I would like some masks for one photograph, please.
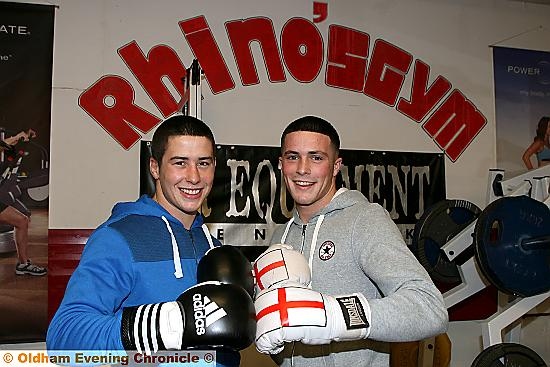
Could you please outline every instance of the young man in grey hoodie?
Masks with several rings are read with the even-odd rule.
[[[276,363],[283,366],[389,366],[389,342],[416,341],[444,333],[448,325],[448,315],[441,294],[405,244],[401,234],[385,209],[377,204],[371,203],[358,191],[336,188],[336,178],[342,163],[339,153],[340,140],[337,132],[328,121],[312,116],[305,116],[291,123],[282,133],[280,165],[286,186],[295,203],[295,210],[290,221],[276,230],[270,243],[283,243],[302,253],[308,261],[311,278],[309,287],[297,284],[287,284],[281,288],[262,291],[256,298],[257,325],[256,346],[261,353],[271,354]]]

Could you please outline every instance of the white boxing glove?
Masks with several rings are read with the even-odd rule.
[[[333,341],[357,340],[367,338],[370,332],[371,311],[368,302],[364,296],[359,293],[343,296],[329,296],[301,286],[297,285],[287,287],[268,289],[257,295],[255,302],[257,325],[255,342],[258,351],[265,354],[277,354],[282,351],[286,342],[301,342],[305,344],[328,344]]]
[[[293,249],[290,245],[282,244],[273,244],[255,260],[253,265],[253,269],[255,280],[255,295],[259,294],[260,291],[274,287],[280,287],[289,283],[300,284],[305,286],[309,286],[311,282],[311,272],[306,258],[299,252]]]

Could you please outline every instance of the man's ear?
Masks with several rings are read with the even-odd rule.
[[[335,160],[333,171],[333,177],[336,177],[338,173],[340,170],[342,163],[342,159],[343,158],[339,157]]]
[[[278,160],[278,169],[282,169],[282,157],[279,157]]]
[[[152,176],[155,180],[158,180],[159,178],[159,165],[156,159],[155,159],[151,157],[150,160],[150,172]]]

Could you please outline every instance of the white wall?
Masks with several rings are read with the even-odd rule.
[[[311,84],[300,84],[288,77],[287,83],[269,84],[262,64],[258,66],[261,84],[248,87],[241,86],[224,27],[225,21],[256,16],[272,18],[278,36],[283,24],[292,17],[312,18],[312,1],[273,1],[237,0],[229,1],[63,0],[54,0],[59,7],[56,12],[51,151],[50,228],[93,228],[106,218],[114,202],[135,199],[138,194],[138,167],[139,143],[126,152],[92,119],[77,104],[78,96],[104,74],[122,75],[136,87],[136,104],[161,116],[117,54],[117,49],[134,39],[146,53],[153,45],[166,44],[175,49],[185,64],[189,64],[193,56],[178,27],[178,21],[200,15],[206,17],[237,84],[235,90],[215,95],[204,87],[203,118],[211,124],[218,142],[224,144],[278,145],[279,134],[289,121],[304,114],[318,114],[333,122],[340,131],[344,148],[404,151],[439,152],[438,147],[422,129],[394,109],[359,94],[327,87],[321,76]],[[329,1],[329,18],[318,26],[326,42],[328,24],[338,24],[366,32],[371,35],[371,47],[374,40],[380,38],[400,47],[431,66],[431,80],[441,74],[466,95],[488,120],[488,124],[455,163],[446,158],[447,197],[467,199],[484,208],[487,170],[494,167],[496,161],[491,45],[495,44],[542,50],[550,49],[550,6],[503,0],[368,0]],[[468,366],[480,350],[479,325],[474,322],[452,323],[449,333],[453,343],[453,366]],[[542,319],[532,339],[526,335],[526,344],[536,340],[543,344],[537,351],[549,358],[548,320]],[[404,92],[409,93],[411,77],[405,80]]]

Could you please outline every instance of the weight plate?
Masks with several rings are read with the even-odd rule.
[[[444,245],[477,218],[481,211],[477,206],[470,202],[465,200],[453,200],[447,199],[439,202],[430,207],[422,216],[415,225],[411,249],[415,254],[420,263],[424,266],[434,281],[438,281],[446,283],[456,283],[461,281],[457,264],[448,260],[441,250]]]
[[[543,203],[525,196],[505,197],[496,200],[488,205],[479,216],[474,231],[474,247],[476,259],[481,270],[488,280],[504,293],[524,297],[540,294],[550,290],[550,209]],[[527,243],[535,238],[540,240],[537,245],[529,247]]]
[[[499,343],[491,346],[482,351],[475,359],[470,367],[542,367],[548,367],[539,355],[531,349],[523,345],[514,343]]]

